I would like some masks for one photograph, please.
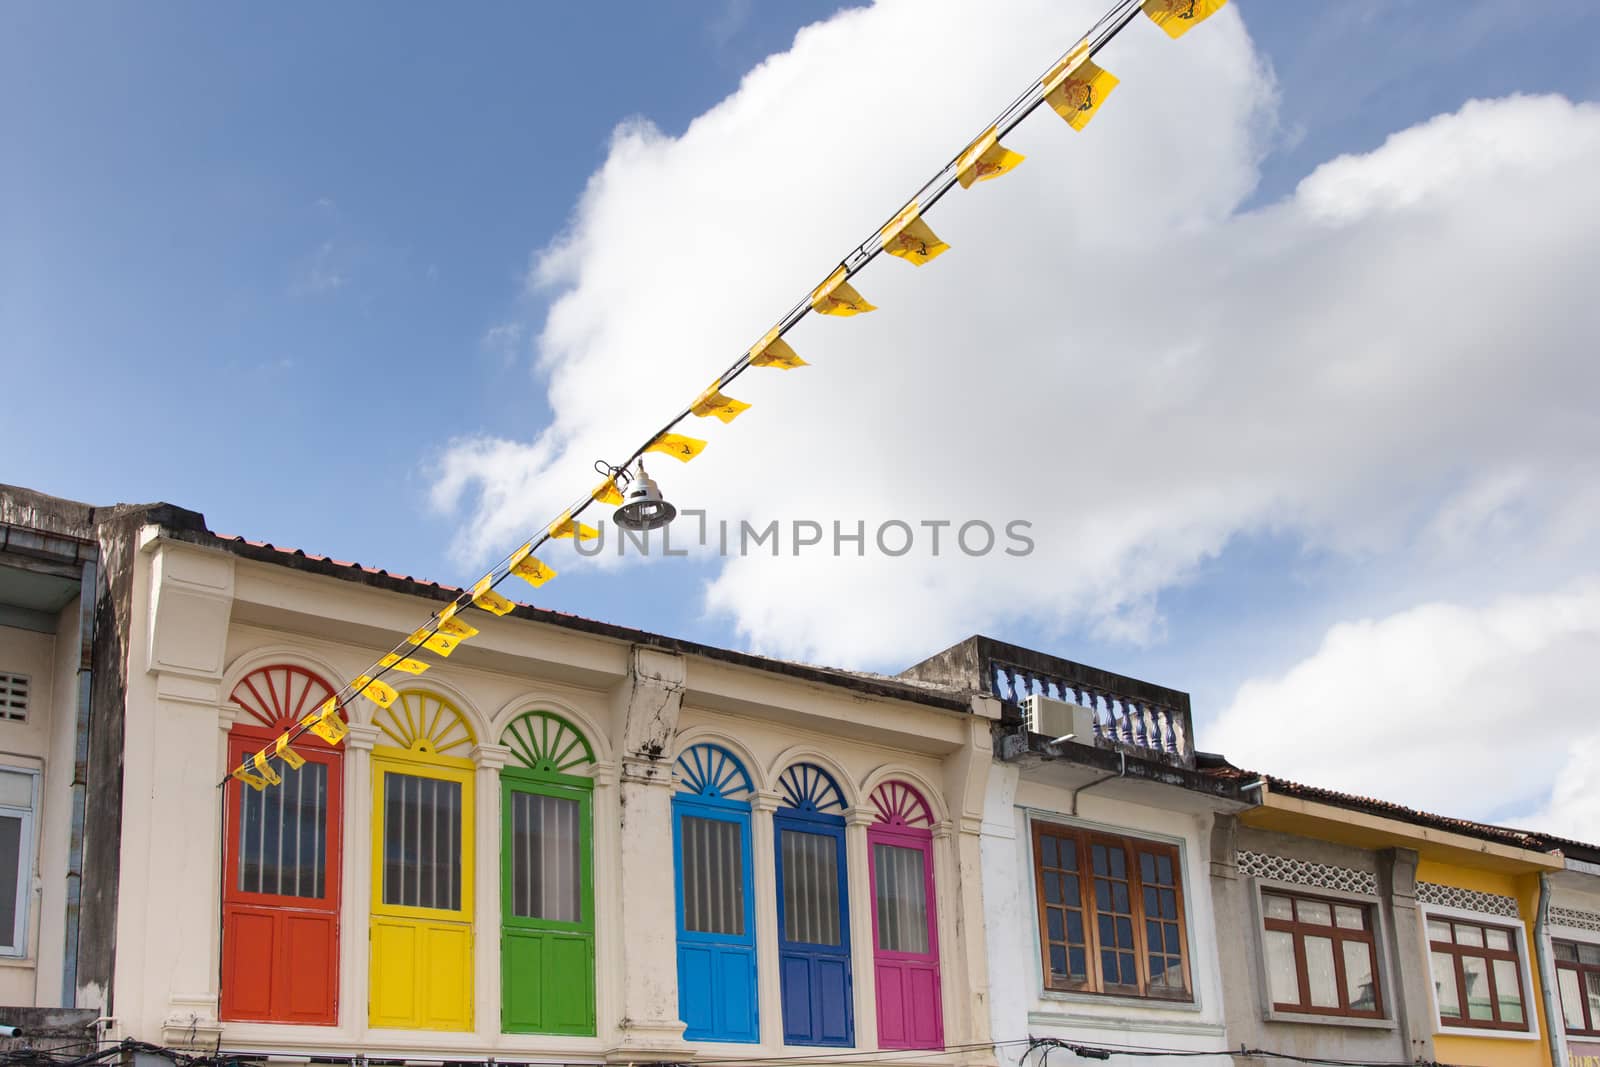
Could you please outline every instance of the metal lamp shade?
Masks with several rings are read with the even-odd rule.
[[[678,510],[663,498],[656,483],[642,469],[629,485],[622,505],[617,508],[614,514],[614,520],[618,526],[629,530],[648,531],[665,526],[675,518]]]

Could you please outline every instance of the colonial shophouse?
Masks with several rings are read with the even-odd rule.
[[[1187,694],[1034,651],[974,637],[892,678],[771,660],[522,606],[503,618],[474,611],[478,635],[403,684],[390,707],[352,699],[342,744],[302,738],[303,764],[260,793],[224,776],[453,597],[455,589],[210,532],[200,515],[167,505],[97,509],[0,486],[0,941],[0,1023],[276,1060],[633,1064],[813,1057],[947,1067],[1017,1065],[1040,1044],[1131,1066],[1163,1051],[1209,1066],[1260,1062],[1239,1049],[1366,1063],[1597,1067],[1600,1050],[1600,848],[1281,782],[1197,750]]]

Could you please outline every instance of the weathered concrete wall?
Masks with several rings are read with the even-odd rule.
[[[1211,866],[1215,917],[1224,987],[1234,993],[1227,1000],[1229,1044],[1298,1055],[1361,1061],[1408,1061],[1432,1058],[1431,1027],[1428,1022],[1426,961],[1418,953],[1421,935],[1414,895],[1416,855],[1405,850],[1371,851],[1237,825],[1231,817],[1219,816],[1212,831]],[[1272,1007],[1267,989],[1259,894],[1263,888],[1274,888],[1367,905],[1376,917],[1380,990],[1384,1007],[1383,1020],[1357,1020],[1282,1012]],[[1250,875],[1239,870],[1235,860],[1240,850],[1364,875],[1358,881],[1326,870],[1307,879]],[[1371,882],[1375,892],[1352,888],[1352,881]]]

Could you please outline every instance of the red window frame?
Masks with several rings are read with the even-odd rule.
[[[1261,886],[1263,927],[1267,930],[1291,934],[1300,1002],[1273,1002],[1274,1010],[1287,1012],[1370,1019],[1385,1019],[1383,989],[1380,971],[1373,909],[1369,903],[1326,897]],[[1305,940],[1308,936],[1328,939],[1333,944],[1334,978],[1339,1005],[1335,1007],[1312,1005]],[[1352,1008],[1350,1004],[1344,949],[1346,943],[1365,945],[1370,959],[1375,1007],[1370,1012]],[[1266,915],[1266,898],[1270,896],[1291,900],[1293,919],[1276,918]],[[1301,903],[1323,904],[1329,908],[1329,921],[1326,925],[1301,918]],[[1337,926],[1338,907],[1360,910],[1363,926],[1359,929]]]
[[[1528,1032],[1530,1013],[1534,1008],[1530,1001],[1522,963],[1523,932],[1521,928],[1430,913],[1424,915],[1426,924],[1441,923],[1451,926],[1451,941],[1434,940],[1431,928],[1428,932],[1430,955],[1430,980],[1433,980],[1431,952],[1448,956],[1452,960],[1460,1015],[1446,1015],[1436,1001],[1440,1025],[1449,1027]],[[1489,1003],[1494,1016],[1490,1019],[1473,1019],[1467,1014],[1465,973],[1463,960],[1468,957],[1484,959],[1490,994]],[[1501,1020],[1494,963],[1498,960],[1511,961],[1515,970],[1518,998],[1524,1018],[1519,1022]],[[1480,931],[1483,946],[1460,944],[1455,930],[1463,927]],[[1491,930],[1503,932],[1509,936],[1510,950],[1487,948],[1488,934]]]
[[[222,968],[219,1013],[222,1020],[320,1025],[337,1025],[343,816],[343,751],[310,734],[296,741],[295,749],[306,761],[327,767],[323,895],[318,898],[246,891],[240,888],[241,822],[246,785],[230,778],[226,787],[222,881]],[[334,689],[315,673],[296,666],[279,664],[254,670],[236,685],[233,698],[241,711],[228,736],[228,766],[237,766],[277,738],[281,732],[330,696]],[[281,786],[268,786],[261,796],[270,798]]]
[[[1553,939],[1554,961],[1557,972],[1557,994],[1565,1033],[1576,1036],[1600,1037],[1600,1013],[1591,1010],[1587,993],[1587,982],[1591,976],[1600,983],[1600,963],[1586,962],[1580,956],[1592,954],[1598,947],[1590,943],[1574,941],[1569,939]],[[1566,1006],[1565,995],[1560,986],[1560,974],[1564,971],[1574,972],[1579,984],[1579,1010],[1586,1022],[1581,1028],[1565,1025]],[[1563,958],[1563,948],[1571,951],[1571,959]]]

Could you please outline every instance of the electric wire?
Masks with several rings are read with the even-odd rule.
[[[1117,0],[1097,22],[1008,105],[978,136],[993,128],[997,139],[1012,131],[1045,100],[1043,81],[1056,66],[1080,49],[1091,59],[1137,16],[1143,0]],[[419,651],[438,631],[444,612],[461,612],[471,605],[484,580],[492,591],[510,575],[514,555],[523,551],[521,547],[495,564],[485,576],[461,591],[407,639],[403,639],[363,672],[360,686],[348,681],[332,695],[340,709],[363,693],[373,681],[381,680],[395,669],[392,663],[384,666],[382,660],[392,656],[402,660]],[[913,203],[925,215],[959,180],[958,163],[978,138],[973,138],[885,222],[885,227]],[[840,263],[848,280],[883,253],[882,227],[852,249]],[[622,464],[610,469],[626,477],[627,468],[642,458],[650,446],[694,414],[691,403],[633,450]],[[551,540],[551,525],[563,516],[575,522],[597,500],[593,493],[583,495],[525,544],[529,555]],[[779,320],[770,338],[781,339],[812,310],[810,293],[802,298]],[[747,349],[714,381],[717,390],[737,379],[752,365],[753,351]],[[289,746],[311,730],[308,722],[303,720],[287,731]],[[269,762],[276,757],[277,738],[256,753]],[[249,771],[255,754],[246,757],[234,770]],[[232,771],[217,784],[222,789],[234,775]]]

